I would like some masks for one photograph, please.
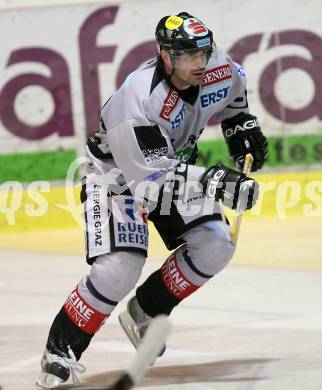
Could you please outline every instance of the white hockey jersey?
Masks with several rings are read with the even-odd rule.
[[[121,87],[114,93],[101,110],[101,127],[96,136],[99,140],[99,154],[90,147],[88,150],[90,157],[95,159],[97,164],[101,164],[101,172],[116,167],[120,169],[124,177],[126,183],[156,182],[161,186],[166,180],[166,175],[171,171],[175,172],[178,165],[187,161],[194,147],[209,119],[214,116],[219,121],[233,116],[241,112],[248,112],[246,89],[246,79],[242,67],[234,62],[223,49],[216,48],[207,65],[202,86],[197,87],[194,101],[185,98],[184,94],[171,87],[161,73],[156,60],[152,60],[129,75]],[[195,170],[196,176],[200,176],[204,170],[199,167],[191,167],[188,171]],[[132,193],[134,187],[130,186]]]

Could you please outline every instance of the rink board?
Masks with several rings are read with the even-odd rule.
[[[238,248],[233,261],[237,264],[264,266],[273,266],[302,269],[317,269],[322,270],[321,256],[322,248],[320,233],[322,229],[322,190],[321,171],[313,172],[262,174],[257,174],[256,178],[261,184],[261,188],[265,190],[256,207],[245,215],[242,225]],[[54,187],[45,192],[39,193],[43,197],[42,206],[49,205],[40,216],[28,216],[25,210],[30,210],[32,205],[37,209],[39,204],[35,200],[35,194],[27,190],[21,192],[21,206],[7,215],[1,214],[0,232],[1,236],[0,249],[20,250],[67,254],[84,254],[82,207],[79,203],[79,187]],[[166,249],[152,224],[150,224],[150,245],[149,256],[153,258],[165,258],[169,253]],[[7,199],[7,208],[13,203],[13,195],[19,198],[19,194],[11,194]],[[5,196],[3,191],[0,196]],[[227,209],[228,215],[232,214]]]
[[[72,187],[69,183],[58,186],[50,182],[38,181],[23,186],[18,182],[9,182],[0,186],[0,199],[1,203],[0,214],[0,233],[13,233],[62,229],[83,228],[83,222],[82,215],[83,209],[79,201],[80,185]],[[255,207],[245,214],[245,218],[275,217],[282,220],[290,216],[322,217],[322,171],[309,171],[307,172],[268,173],[251,174],[260,183],[260,197]],[[232,215],[231,210],[226,209],[228,216]]]

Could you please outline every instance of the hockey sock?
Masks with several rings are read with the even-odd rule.
[[[68,348],[71,348],[74,353],[77,360],[81,357],[81,355],[88,346],[93,336],[104,323],[108,316],[108,315],[99,312],[89,305],[80,295],[77,288],[70,295],[62,308],[55,318],[50,330],[47,343],[47,350],[52,353],[62,354],[69,356]]]
[[[144,312],[153,317],[159,314],[164,314],[169,315],[175,306],[176,306],[185,298],[201,287],[190,282],[180,270],[177,263],[176,252],[174,252],[165,262],[161,268],[149,276],[149,277],[136,291],[136,296],[139,303]]]

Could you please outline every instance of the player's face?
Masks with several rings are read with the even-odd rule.
[[[175,71],[172,76],[171,80],[176,87],[180,89],[185,89],[192,85],[198,85],[202,84],[208,58],[208,54],[207,50],[194,49],[176,53],[175,59]],[[171,60],[168,61],[168,67],[172,73],[173,68]]]
[[[202,84],[208,57],[207,56],[207,51],[203,50],[192,50],[190,51],[186,51],[176,56],[175,65],[175,71],[174,75],[183,82],[190,85],[195,85]]]

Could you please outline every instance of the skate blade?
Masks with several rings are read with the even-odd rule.
[[[67,390],[71,389],[84,390],[106,390],[108,389],[107,385],[103,385],[87,384],[83,384],[79,383],[81,384],[72,384],[62,385],[56,390]]]
[[[136,349],[140,342],[140,340],[133,330],[134,329],[136,325],[135,323],[127,311],[123,311],[118,317],[120,323],[125,333],[131,342],[135,349]]]
[[[53,389],[60,385],[62,383],[63,383],[61,379],[54,375],[43,372],[42,372],[36,381],[36,385],[42,388],[49,389]]]
[[[135,348],[136,350],[141,341],[133,330],[133,327],[134,329],[136,325],[135,323],[127,311],[125,311],[120,314],[118,318],[121,325],[124,331]],[[157,358],[158,357],[163,355],[164,351],[165,353],[166,346],[164,345],[160,351],[159,355],[157,357],[151,361],[149,365],[152,366],[155,364]]]

